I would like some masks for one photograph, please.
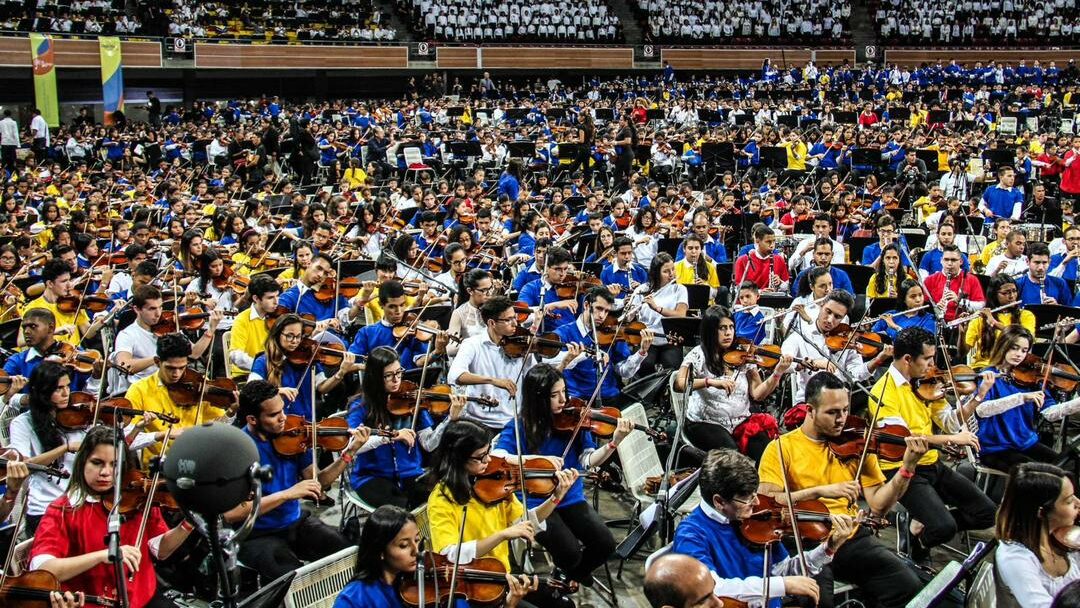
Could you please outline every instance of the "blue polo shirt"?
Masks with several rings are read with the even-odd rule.
[[[279,298],[279,306],[287,309],[298,314],[312,314],[316,321],[323,321],[334,317],[335,309],[333,300],[324,303],[317,300],[314,290],[307,288],[301,296],[299,284],[283,292]],[[348,299],[342,296],[338,296],[337,310],[349,309],[350,305]]]
[[[629,270],[616,270],[614,264],[606,264],[603,269],[600,275],[601,280],[605,286],[615,284],[623,286],[623,294],[628,293],[631,289],[631,280],[640,284],[648,283],[648,272],[641,264],[632,263]]]
[[[742,311],[736,312],[734,317],[736,337],[751,340],[755,345],[759,345],[765,340],[765,329],[764,314],[759,310],[752,314],[748,311]]]
[[[543,323],[545,332],[553,331],[564,325],[575,322],[574,313],[567,309],[562,308],[553,312],[551,316],[545,316]],[[519,300],[531,306],[541,306],[540,297],[543,279],[537,279],[524,285],[519,294]],[[557,294],[555,289],[549,288],[544,295],[544,305],[563,300]],[[583,294],[578,299],[580,305]]]
[[[993,213],[995,217],[1013,218],[1015,210],[1015,217],[1019,217],[1020,210],[1024,199],[1023,189],[1015,187],[1004,189],[996,184],[986,188],[981,199]]]
[[[853,294],[855,293],[850,279],[845,270],[843,270],[830,265],[829,272],[833,282],[834,289],[842,289]],[[796,296],[798,288],[804,277],[809,273],[810,269],[805,269],[797,275],[796,280],[791,283],[790,289],[792,296]]]
[[[514,290],[520,292],[527,283],[538,280],[542,277],[535,265],[535,257],[527,262],[526,269],[518,273],[514,278],[512,286]]]
[[[423,473],[420,445],[415,445],[411,450],[402,442],[395,441],[389,444],[384,444],[374,449],[356,454],[351,474],[351,481],[353,488],[357,489],[373,479],[378,478],[391,480],[400,487],[401,480],[410,480],[418,477]],[[363,425],[367,415],[367,410],[362,399],[357,399],[350,405],[347,418],[350,428],[358,428]],[[415,430],[418,432],[433,426],[433,421],[428,411],[421,410]],[[412,420],[411,416],[392,417],[391,425],[394,431],[409,428]]]
[[[1061,278],[1072,281],[1076,281],[1078,278],[1078,261],[1075,257],[1065,265]],[[1050,266],[1051,271],[1062,265],[1062,263],[1065,257],[1065,254],[1056,254],[1051,257]]]
[[[893,310],[886,313],[893,316],[893,321],[902,329],[906,329],[910,327],[920,327],[927,330],[932,334],[936,334],[936,323],[932,314],[928,313],[921,313],[911,318],[902,311],[897,311]],[[887,335],[891,343],[895,342],[898,332],[887,325],[884,320],[879,320],[871,327],[873,332]]]
[[[582,470],[580,457],[583,452],[597,448],[591,431],[583,430],[577,436],[574,443],[563,459],[563,468]],[[569,435],[557,434],[553,433],[537,448],[522,446],[522,453],[530,455],[563,457]],[[511,454],[517,454],[517,444],[515,438],[516,420],[511,420],[504,428],[495,443],[495,449],[504,450]],[[585,497],[582,480],[579,476],[557,507],[557,510],[585,502]],[[545,502],[545,498],[528,496],[527,501],[527,509],[536,508]],[[520,436],[522,442],[526,441],[523,432]]]
[[[1051,276],[1046,276],[1042,288],[1042,294],[1054,298],[1060,306],[1073,306],[1074,297],[1063,279]],[[1025,305],[1035,305],[1042,304],[1039,285],[1026,273],[1017,282],[1021,302]]]
[[[259,453],[259,464],[271,467],[272,475],[271,481],[263,481],[263,492],[264,496],[288,489],[300,481],[302,471],[312,464],[311,452],[307,451],[294,456],[281,456],[274,449],[270,441],[263,441],[245,425],[244,430],[254,441]],[[296,498],[284,502],[274,509],[259,515],[254,525],[254,530],[265,531],[274,531],[283,529],[298,522],[301,517],[300,501]]]
[[[36,349],[27,348],[10,356],[3,365],[3,370],[10,376],[22,376],[28,379],[44,359]],[[73,373],[71,391],[82,391],[88,380],[88,374]],[[28,393],[30,388],[28,383],[19,393]]]
[[[378,322],[359,329],[348,351],[360,357],[367,357],[372,350],[380,346],[396,347],[398,339],[393,336],[393,328],[387,324],[383,319]],[[399,354],[399,361],[404,369],[411,369],[416,367],[416,359],[427,353],[427,345],[413,338],[409,338],[402,341],[396,349]]]
[[[866,266],[870,266],[876,258],[880,255],[882,248],[880,242],[876,242],[864,247],[862,259],[862,265]],[[901,236],[901,242],[900,253],[902,264],[906,266],[913,266],[906,252],[909,248],[905,240]]]
[[[598,376],[596,363],[594,357],[588,356],[572,368],[564,370],[563,375],[566,382],[567,393],[571,397],[576,397],[588,400],[595,389]],[[589,331],[582,332],[578,320],[562,326],[554,332],[564,344],[573,343],[580,343],[588,347],[596,346]],[[601,398],[616,398],[620,393],[616,371],[612,370],[605,376],[601,392]],[[618,342],[610,352],[612,365],[624,361],[632,355],[630,347],[624,342]]]
[[[298,392],[296,400],[290,400],[283,397],[286,414],[293,414],[303,416],[306,420],[311,420],[312,408],[312,383],[311,372],[304,366],[298,366],[286,361],[283,367],[281,380],[278,386],[288,388],[297,388]],[[265,352],[257,356],[252,365],[251,372],[265,379],[269,376]],[[316,375],[324,373],[323,365],[317,362],[312,365]]]

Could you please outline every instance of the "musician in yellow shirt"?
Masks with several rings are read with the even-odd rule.
[[[1007,238],[1008,235],[1011,230],[1011,220],[1008,218],[1003,218],[999,217],[994,220],[994,230],[995,240],[988,243],[983,249],[980,255],[983,267],[989,264],[990,260],[995,256],[1005,251]]]
[[[1017,302],[1019,298],[1019,289],[1014,279],[1000,273],[990,279],[985,293],[986,304],[980,311],[980,316],[969,322],[964,335],[964,342],[968,351],[968,356],[971,366],[977,370],[987,367],[993,346],[1003,329],[1011,325],[1018,324],[1025,328],[1034,335],[1036,322],[1033,312],[1016,307],[995,312],[990,312],[999,307]]]
[[[278,306],[278,297],[282,291],[278,282],[266,274],[254,277],[249,284],[247,292],[251,300],[251,307],[237,314],[231,331],[228,357],[232,376],[241,376],[249,373],[255,358],[264,351],[269,329],[268,317],[274,314]]]
[[[47,262],[42,271],[41,277],[46,287],[41,296],[29,302],[20,311],[20,315],[31,309],[42,308],[52,312],[56,320],[57,340],[80,346],[84,340],[95,336],[104,324],[103,319],[108,315],[102,314],[91,324],[85,308],[80,307],[73,311],[62,311],[57,303],[59,298],[70,295],[72,282],[70,267],[66,262],[59,259],[54,259]],[[25,346],[23,335],[20,331],[17,335],[17,343],[19,347]]]
[[[894,343],[894,360],[887,373],[882,376],[870,391],[868,406],[871,418],[881,423],[898,424],[907,428],[912,436],[922,437],[929,446],[944,447],[957,446],[979,450],[978,437],[967,427],[968,417],[958,416],[948,405],[944,398],[927,402],[915,394],[913,381],[924,377],[933,363],[937,346],[936,335],[920,327],[909,327],[899,332]],[[940,461],[937,449],[930,449],[919,459],[914,471],[914,481],[900,499],[912,519],[911,557],[917,562],[929,556],[930,549],[953,538],[958,531],[986,529],[994,525],[996,508],[994,503],[971,481]],[[886,475],[903,474],[900,463],[882,461],[881,466]],[[947,434],[933,434],[935,426]]]
[[[886,514],[909,488],[917,463],[927,450],[926,440],[921,437],[908,437],[903,440],[906,445],[899,473],[887,482],[874,453],[868,454],[859,471],[859,458],[840,459],[831,451],[829,440],[840,436],[846,427],[850,409],[849,390],[839,378],[830,372],[820,372],[810,378],[804,393],[809,408],[800,427],[771,442],[766,449],[759,465],[759,492],[786,503],[786,487],[793,501],[818,499],[833,513],[854,516],[858,514],[858,500],[862,495],[874,514]],[[876,539],[867,525],[860,525],[855,534],[834,554],[832,566],[836,578],[855,583],[872,596],[871,600],[886,606],[904,606],[923,586],[917,574],[886,546]],[[822,589],[822,596],[831,597],[831,589]]]

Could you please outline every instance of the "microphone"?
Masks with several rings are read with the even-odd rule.
[[[215,516],[227,512],[249,499],[257,481],[269,481],[271,475],[269,467],[258,467],[259,455],[253,440],[241,430],[230,425],[219,423],[210,423],[188,429],[174,441],[168,455],[164,458],[162,471],[170,492],[182,507],[205,516]]]

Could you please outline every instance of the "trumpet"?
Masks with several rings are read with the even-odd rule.
[[[945,326],[949,328],[964,324],[980,316],[985,309],[973,313],[963,317],[959,317],[948,323]],[[1019,305],[1019,300],[1014,302],[997,307],[989,311],[991,314]]]

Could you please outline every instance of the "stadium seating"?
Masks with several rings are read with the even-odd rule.
[[[656,42],[684,44],[734,44],[757,43],[772,45],[797,44],[837,44],[849,38],[848,20],[851,10],[850,3],[813,0],[802,3],[781,2],[777,0],[744,0],[733,2],[721,2],[717,0],[636,0],[642,28]]]
[[[521,0],[408,0],[415,31],[437,40],[476,42],[488,41],[539,42],[577,42],[581,43],[618,42],[621,38],[618,18],[604,0],[548,0],[538,3]]]

